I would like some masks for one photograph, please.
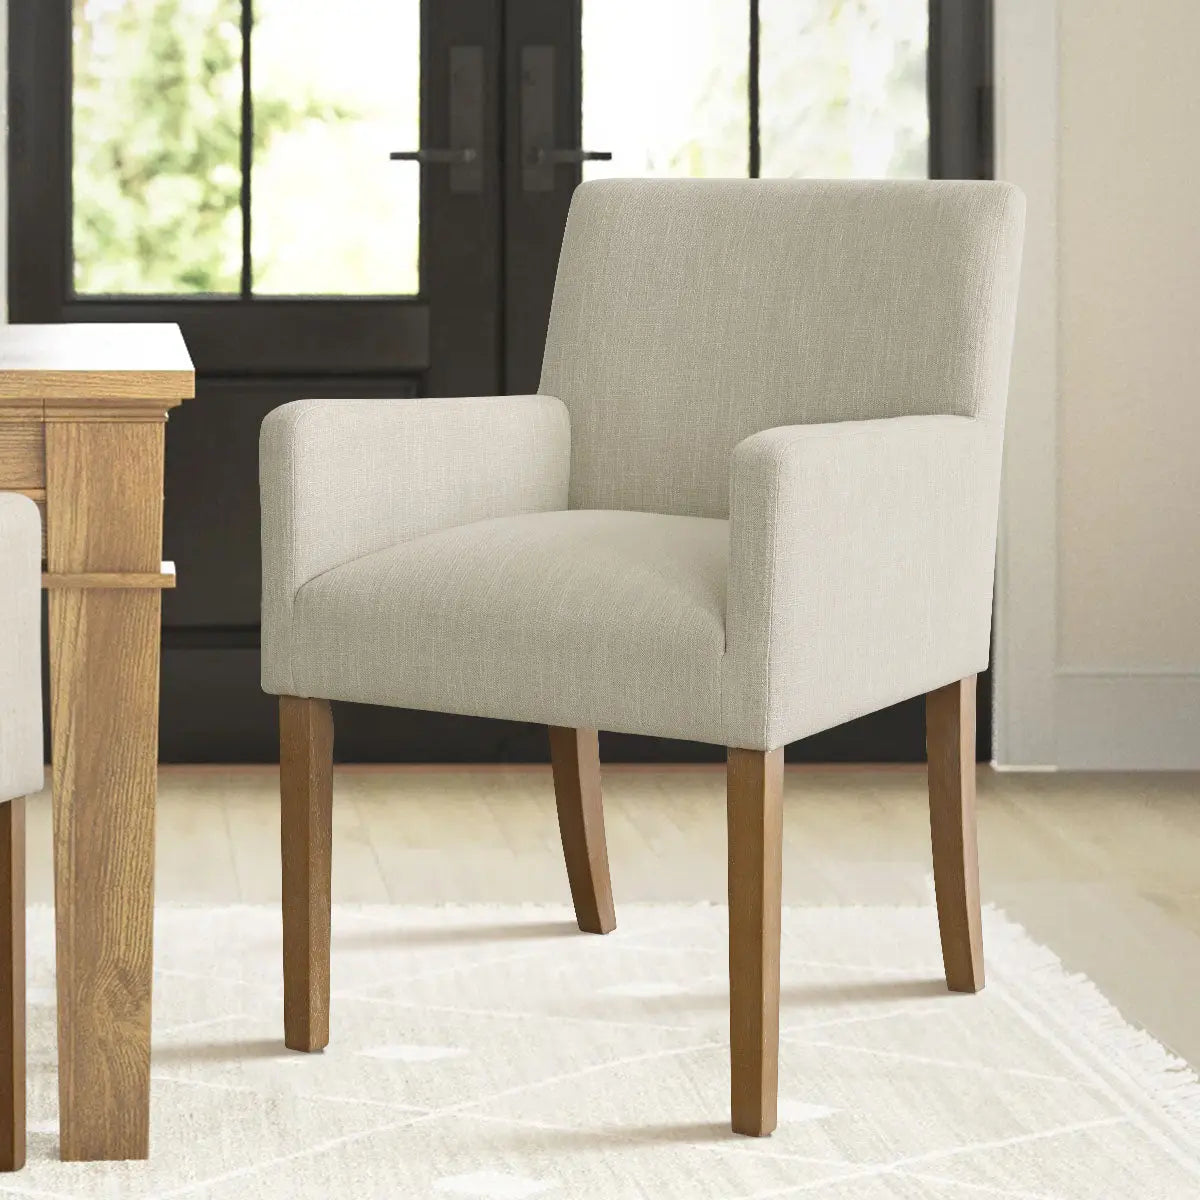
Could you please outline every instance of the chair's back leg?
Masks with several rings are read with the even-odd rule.
[[[727,784],[729,945],[732,1128],[737,1133],[764,1137],[776,1129],[777,1117],[781,914],[783,749],[766,752],[729,748]]]
[[[26,903],[25,880],[25,800],[19,797],[0,805],[0,1171],[17,1171],[24,1165],[26,1154],[26,1038],[25,1005],[26,1001],[25,942]]]
[[[928,776],[934,876],[944,966],[948,988],[953,991],[976,992],[984,986],[975,806],[975,675],[928,693],[926,701]]]
[[[600,934],[611,932],[616,926],[604,829],[597,731],[550,726],[549,733],[552,769],[559,825],[571,893],[579,927],[582,931]]]
[[[333,726],[329,700],[281,696],[279,702],[284,998],[286,1047],[311,1052],[325,1048],[329,1039]]]

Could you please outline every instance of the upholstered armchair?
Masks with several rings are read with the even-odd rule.
[[[914,695],[926,694],[936,895],[948,986],[969,992],[983,985],[974,824],[974,675],[987,665],[1004,412],[1022,236],[1023,198],[1009,185],[971,182],[607,181],[581,185],[570,207],[538,394],[480,399],[301,401],[272,412],[262,427],[263,689],[280,697],[286,1045],[312,1051],[328,1042],[332,699],[545,723],[571,892],[581,930],[606,934],[614,925],[600,798],[596,729],[702,741],[727,746],[733,1129],[764,1136],[776,1123],[783,746]]]
[[[0,1171],[18,1170],[25,1162],[25,795],[40,790],[43,784],[40,612],[41,570],[41,525],[36,504],[20,494],[0,493]]]

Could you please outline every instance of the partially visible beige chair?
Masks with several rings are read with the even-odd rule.
[[[0,1171],[19,1170],[25,1162],[25,833],[24,796],[43,787],[40,613],[41,569],[41,530],[37,506],[24,496],[0,492]]]
[[[301,401],[272,412],[262,427],[263,688],[280,696],[286,1045],[312,1051],[328,1042],[332,699],[523,720],[549,725],[560,826],[579,927],[602,934],[614,926],[601,812],[596,728],[727,745],[733,1129],[763,1135],[776,1125],[783,745],[915,695],[927,693],[934,862],[947,983],[967,991],[983,985],[973,811],[974,675],[987,664],[1003,423],[1023,224],[1023,197],[1006,184],[755,181],[604,181],[581,185],[570,207],[538,396],[410,401]]]

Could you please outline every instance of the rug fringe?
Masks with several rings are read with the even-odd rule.
[[[1088,976],[1069,971],[1054,952],[1032,939],[1026,930],[997,908],[985,905],[985,946],[989,960],[1002,967],[1006,953],[1013,954],[1013,974],[1043,1000],[1051,1012],[1067,1011],[1082,1039],[1106,1052],[1109,1068],[1127,1077],[1139,1093],[1148,1095],[1163,1112],[1183,1125],[1189,1138],[1200,1134],[1200,1079],[1190,1065],[1145,1031],[1131,1024]]]

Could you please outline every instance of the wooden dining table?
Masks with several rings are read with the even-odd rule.
[[[194,396],[194,368],[178,326],[167,325],[73,324],[0,326],[0,490],[24,492],[42,508],[49,650],[58,1023],[60,1156],[65,1160],[139,1159],[148,1157],[156,787],[162,589],[175,586],[174,565],[162,561],[164,430],[169,409]]]

